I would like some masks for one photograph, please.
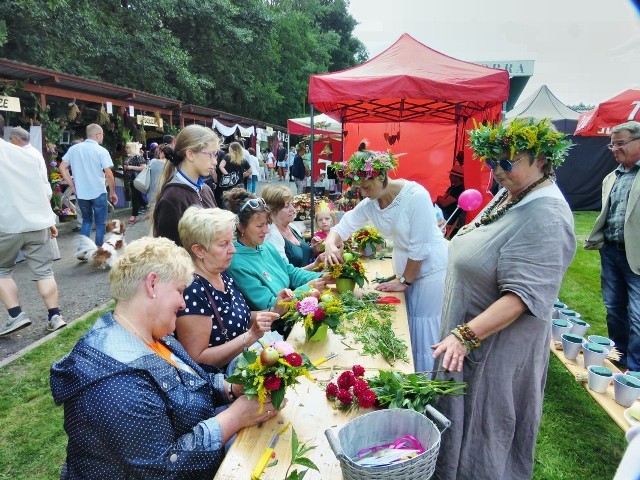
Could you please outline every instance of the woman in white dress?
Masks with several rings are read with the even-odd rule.
[[[378,291],[405,291],[415,371],[432,371],[433,363],[431,346],[438,341],[447,261],[447,245],[438,227],[430,196],[426,189],[412,181],[388,178],[388,171],[397,167],[397,158],[389,152],[364,151],[356,152],[347,162],[333,164],[338,179],[349,185],[356,183],[363,199],[355,208],[344,215],[338,225],[332,228],[324,243],[328,264],[343,262],[339,248],[344,240],[348,238],[357,230],[367,224],[372,224],[385,239],[393,241],[393,252],[392,256],[393,270],[397,278],[377,286]]]

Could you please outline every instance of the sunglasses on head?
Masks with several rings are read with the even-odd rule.
[[[524,156],[516,160],[517,161],[512,162],[506,159],[495,160],[491,159],[485,159],[485,163],[490,170],[495,170],[499,164],[504,171],[509,172],[512,170],[514,165],[524,158]]]
[[[242,212],[247,206],[249,207],[253,210],[257,210],[261,208],[262,207],[266,207],[266,203],[264,199],[262,198],[251,198],[246,201],[241,208],[239,212]]]

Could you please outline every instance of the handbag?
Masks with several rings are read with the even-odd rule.
[[[145,165],[144,169],[136,176],[133,182],[133,186],[142,193],[146,193],[150,190],[151,176],[151,171],[149,165]]]

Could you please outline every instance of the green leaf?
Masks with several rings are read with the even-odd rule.
[[[279,409],[284,399],[285,395],[285,390],[284,383],[279,389],[271,392],[271,399],[273,406],[277,409]]]
[[[291,449],[292,455],[291,453],[291,458],[295,458],[298,456],[298,452],[299,444],[297,435],[296,430],[292,428]]]
[[[315,469],[313,470],[319,471],[318,467],[316,466],[314,462],[306,458],[297,458],[291,463],[304,466],[308,468]]]

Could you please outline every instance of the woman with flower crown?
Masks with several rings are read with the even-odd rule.
[[[502,188],[484,210],[469,224],[461,229],[450,243],[441,340],[435,347],[434,356],[440,359],[442,368],[451,371],[445,375],[468,384],[464,397],[441,397],[436,407],[452,421],[452,426],[442,440],[436,475],[440,479],[527,479],[532,477],[534,450],[541,414],[549,354],[551,312],[565,271],[573,258],[576,248],[572,214],[567,203],[552,177],[553,167],[561,164],[572,144],[546,120],[539,121],[514,119],[509,125],[500,124],[481,126],[469,132],[471,148],[493,173]]]
[[[370,222],[387,241],[393,241],[392,265],[394,273],[399,278],[377,285],[376,290],[405,292],[414,364],[416,371],[430,371],[434,365],[430,347],[439,337],[441,311],[447,260],[447,249],[445,240],[437,225],[435,213],[429,193],[420,184],[402,179],[389,179],[388,172],[398,166],[397,157],[390,152],[376,152],[364,150],[354,153],[348,161],[332,164],[338,178],[348,185],[357,184],[363,199],[353,210],[346,212],[338,224],[332,228],[324,242],[326,259],[329,264],[342,263],[342,258],[338,247],[355,232]]]

